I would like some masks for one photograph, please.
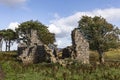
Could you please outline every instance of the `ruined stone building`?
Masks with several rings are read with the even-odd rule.
[[[55,45],[53,45],[49,44],[48,46],[44,44],[38,39],[37,30],[31,30],[31,34],[29,36],[28,34],[29,41],[29,45],[25,45],[27,44],[23,42],[18,45],[18,55],[20,59],[21,59],[23,63],[27,64],[32,63],[44,62],[46,61],[55,63],[58,62],[58,63],[60,62],[58,58],[57,57],[57,53]],[[74,29],[72,32],[71,36],[72,40],[72,46],[67,47],[62,50],[63,51],[62,54],[62,59],[69,58],[70,58],[79,62],[84,63],[89,63],[89,45],[85,38],[83,36],[80,32],[79,29]]]
[[[31,35],[27,37],[29,37],[29,45],[27,45],[23,42],[18,45],[18,55],[20,59],[21,59],[24,64],[35,63],[47,61],[50,61],[55,63],[56,61],[56,59],[52,52],[52,51],[49,47],[45,45],[38,39],[37,30],[31,30]]]
[[[63,59],[66,58],[70,58],[82,63],[89,63],[89,44],[84,37],[80,32],[79,29],[74,29],[71,34],[72,42],[72,46],[69,46],[63,49],[62,53],[62,57]]]

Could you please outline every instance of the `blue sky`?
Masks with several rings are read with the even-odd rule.
[[[120,1],[118,0],[114,1],[116,0],[0,0],[0,29],[12,28],[13,30],[19,24],[25,21],[32,20],[30,19],[37,20],[50,27],[48,28],[51,31],[49,32],[54,32],[56,35],[56,44],[58,44],[58,47],[63,47],[67,46],[71,44],[71,36],[70,38],[71,30],[73,30],[78,25],[77,22],[81,17],[82,15],[95,16],[95,15],[104,17],[109,22],[119,27],[120,25]]]

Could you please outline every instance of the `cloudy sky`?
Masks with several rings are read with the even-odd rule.
[[[49,27],[47,28],[52,32],[56,34],[56,43],[59,45],[57,46],[62,48],[70,45],[71,45],[71,35],[70,37],[71,32],[74,28],[78,26],[78,23],[77,23],[83,15],[94,16],[100,16],[104,17],[107,21],[119,27],[120,27],[120,0],[82,0],[0,0],[0,29],[4,29],[9,28],[13,29],[16,27],[21,23],[25,21],[31,20],[38,20]]]

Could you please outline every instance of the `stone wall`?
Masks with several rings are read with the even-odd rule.
[[[71,38],[72,36],[72,41],[73,51],[75,55],[75,59],[80,62],[83,63],[89,63],[89,44],[80,32],[79,29],[75,29],[72,31]]]
[[[48,61],[53,62],[55,63],[56,61],[56,59],[54,55],[53,54],[52,50],[47,46],[42,43],[38,38],[37,34],[37,30],[31,30],[30,36],[28,36],[29,40],[29,41],[28,45],[24,43],[20,43],[18,46],[18,55],[20,59],[25,64],[30,64],[35,63]]]
[[[89,44],[84,37],[80,32],[79,29],[78,30],[77,28],[73,30],[71,34],[72,42],[72,46],[69,46],[63,49],[62,50],[62,59],[69,58],[76,61],[87,64],[89,63]]]

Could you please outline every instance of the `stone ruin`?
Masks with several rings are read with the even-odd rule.
[[[37,34],[37,30],[31,30],[31,32],[30,36],[27,35],[28,38],[29,36],[29,43],[30,41],[29,45],[25,45],[27,44],[23,42],[18,45],[18,56],[20,60],[23,60],[21,61],[25,64],[29,64],[41,62],[47,61],[51,62],[56,63],[56,59],[54,55],[53,54],[53,50],[48,47],[48,46],[43,44],[38,38]]]
[[[85,63],[89,63],[89,44],[80,32],[79,29],[75,29],[73,30],[71,36],[72,34],[72,42],[73,50],[75,51],[73,51],[75,55],[75,59],[79,61],[80,62]]]
[[[87,64],[89,63],[89,44],[80,32],[79,29],[75,28],[72,32],[71,36],[72,40],[72,46],[67,47],[62,50],[62,58],[70,58],[79,62]]]
[[[54,63],[59,62],[57,63],[62,64],[66,62],[65,60],[66,58],[70,58],[70,59],[86,64],[90,63],[89,62],[89,44],[80,32],[79,29],[74,29],[72,32],[71,36],[72,40],[72,46],[69,46],[63,49],[62,52],[62,59],[58,59],[57,54],[58,54],[56,50],[55,46],[49,44],[48,46],[43,44],[38,38],[37,33],[37,31],[35,30],[31,30],[31,34],[28,36],[26,37],[29,37],[29,45],[27,45],[24,43],[20,43],[18,46],[18,55],[20,59],[21,59],[24,64],[34,63],[43,62],[52,62]]]

